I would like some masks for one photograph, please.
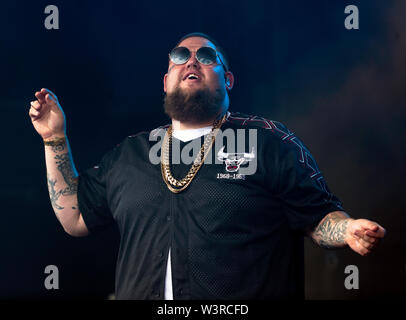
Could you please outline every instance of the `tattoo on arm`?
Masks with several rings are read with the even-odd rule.
[[[311,234],[311,238],[319,245],[324,248],[334,248],[346,246],[345,237],[349,221],[348,216],[346,216],[342,213],[338,212],[332,212],[325,217],[314,230]]]
[[[66,144],[64,141],[63,143],[55,145],[53,145],[51,146],[52,150],[54,153],[58,153],[65,150]]]
[[[60,190],[56,190],[57,179],[52,179],[47,172],[47,178],[49,194],[52,206],[55,212],[58,210],[62,210],[65,208],[57,203],[61,196],[67,196],[77,194],[78,179],[75,174],[71,161],[69,153],[64,153],[62,154],[56,154],[54,158],[59,172],[61,173],[64,180],[67,186]],[[66,143],[51,146],[53,152],[57,153],[61,151],[65,150]],[[78,205],[70,207],[74,210],[78,209]]]
[[[71,165],[70,157],[68,153],[64,153],[64,154],[57,155],[53,158],[56,160],[56,164],[58,165],[58,169],[61,173],[67,185],[65,189],[61,191],[63,195],[72,195],[77,193],[77,188],[78,182],[74,172],[72,168],[72,163]]]
[[[55,178],[55,180],[49,179],[49,176],[47,175],[48,188],[51,202],[51,204],[55,211],[56,210],[61,210],[65,208],[61,206],[56,203],[57,199],[58,200],[62,193],[62,191],[58,191],[58,193],[55,189],[55,185],[57,181]]]
[[[64,148],[67,148],[67,141],[65,137],[62,138],[60,137],[52,140],[45,140],[44,142],[45,146],[49,146],[54,153],[57,153],[62,151],[66,149]]]

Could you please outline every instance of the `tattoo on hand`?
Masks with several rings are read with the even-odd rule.
[[[346,244],[345,237],[349,220],[342,216],[342,214],[336,213],[331,213],[324,218],[316,228],[312,234],[313,240],[321,246],[325,248],[334,248],[343,246]]]

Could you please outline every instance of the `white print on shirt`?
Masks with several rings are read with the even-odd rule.
[[[257,167],[257,157],[253,150],[257,150],[257,129],[235,129],[229,128],[224,130],[218,130],[215,141],[204,162],[205,165],[212,164],[214,159],[214,164],[221,164],[225,163],[227,172],[237,172],[244,175],[252,175],[256,173]],[[193,135],[193,140],[189,141],[181,150],[180,145],[180,140],[172,140],[171,151],[171,164],[180,164],[191,165],[199,154],[201,150],[201,139],[196,139],[196,132],[191,131],[186,133],[186,138],[182,133],[182,141],[186,141]],[[166,133],[167,126],[152,130],[149,136],[149,141],[158,141],[150,147],[149,158],[150,162],[155,165],[160,164],[161,160],[160,153],[163,139]],[[198,134],[204,134],[202,129]],[[248,139],[248,147],[245,146]],[[246,152],[247,149],[252,151]]]
[[[234,174],[228,173],[217,173],[217,179],[221,179],[238,180],[245,180],[245,175],[233,173]]]
[[[255,155],[254,148],[251,149],[253,150],[249,153],[225,153],[224,150],[224,145],[219,151],[217,154],[217,157],[219,161],[223,161],[225,163],[226,171],[229,172],[237,172],[242,164],[246,163],[255,159]]]

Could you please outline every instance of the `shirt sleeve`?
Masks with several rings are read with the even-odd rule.
[[[78,189],[78,203],[80,211],[85,222],[86,226],[91,233],[97,232],[114,223],[114,220],[108,204],[107,191],[107,187],[108,175],[112,165],[115,149],[105,155],[99,164],[79,174]]]
[[[300,139],[282,125],[281,129],[285,132],[279,141],[278,169],[278,194],[284,205],[285,211],[291,228],[295,230],[300,230],[304,231],[314,228],[322,219],[327,214],[334,211],[343,211],[342,203],[329,189],[323,176],[319,169],[315,160],[308,149]]]

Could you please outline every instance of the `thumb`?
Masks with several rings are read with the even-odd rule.
[[[367,230],[365,229],[372,230],[376,230],[377,226],[378,226],[377,223],[374,222],[370,220],[364,219],[358,219],[357,221],[356,219],[354,225],[356,226],[358,230]]]
[[[56,100],[48,93],[47,93],[45,97],[46,102],[50,105],[52,106],[56,106],[57,104]]]
[[[371,227],[369,229],[375,232],[376,231],[379,229],[379,226],[375,224],[376,225],[374,225]]]
[[[368,229],[372,231],[377,231],[379,229],[379,225],[375,222],[368,220],[366,220],[364,225],[362,226],[366,229]]]
[[[384,228],[377,223],[372,221],[367,220],[365,224],[362,226],[364,230],[368,236],[375,236],[378,234],[382,234],[383,236],[386,232]]]

